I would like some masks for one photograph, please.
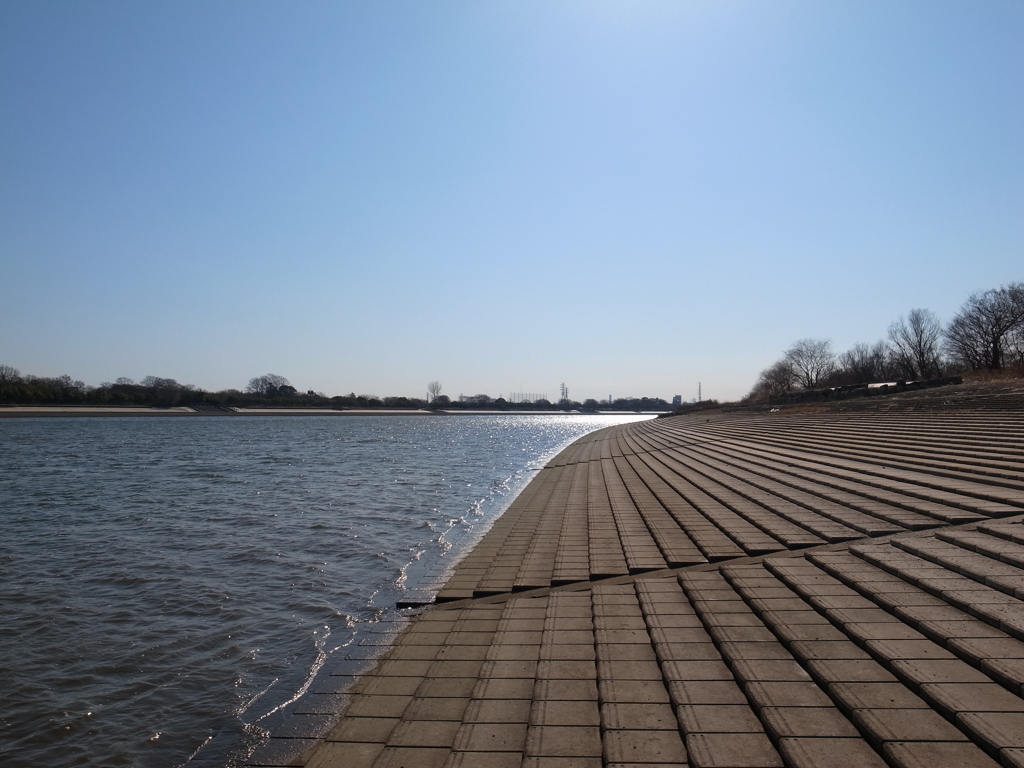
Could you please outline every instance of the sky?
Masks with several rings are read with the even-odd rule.
[[[948,322],[971,293],[1024,279],[1024,5],[1016,0],[750,0],[487,0],[352,2],[6,0],[0,6],[0,362],[41,377],[68,374],[89,384],[155,375],[211,390],[243,388],[254,375],[281,374],[302,391],[419,396],[436,379],[447,395],[537,393],[556,399],[563,382],[573,399],[640,396],[736,399],[798,338],[830,338],[836,351],[883,338],[890,323],[919,306]]]

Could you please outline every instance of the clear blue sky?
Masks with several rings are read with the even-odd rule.
[[[838,351],[883,337],[890,322],[918,306],[949,320],[970,292],[1024,279],[1024,8],[1018,0],[557,2],[521,0],[394,2],[77,2],[5,0],[0,6],[0,362],[37,375],[70,374],[89,383],[154,374],[209,389],[242,388],[253,375],[277,372],[302,390],[420,396],[435,378],[449,395],[525,391],[556,396],[563,380],[574,398],[684,395],[736,399],[794,339],[830,337]]]

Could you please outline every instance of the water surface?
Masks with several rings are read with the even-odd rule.
[[[493,520],[543,463],[569,442],[597,428],[640,418],[635,416],[347,415],[322,417],[96,418],[0,419],[0,754],[6,766],[175,766],[197,753],[236,765],[266,733],[267,715],[294,697],[326,658],[353,643],[407,594],[432,586]]]

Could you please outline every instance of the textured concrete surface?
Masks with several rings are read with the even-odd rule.
[[[950,407],[686,416],[609,428],[575,442],[544,469],[455,572],[432,605],[399,634],[383,636],[394,643],[374,667],[338,667],[337,682],[305,697],[329,696],[344,717],[332,728],[314,703],[305,705],[305,720],[285,726],[250,764],[349,768],[395,766],[568,768],[578,766],[1024,766],[1024,413],[1019,396]]]

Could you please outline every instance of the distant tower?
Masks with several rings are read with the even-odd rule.
[[[568,389],[563,381],[560,389],[561,393],[560,400],[568,400]]]
[[[701,382],[699,382],[698,385],[698,402],[702,402]]]

